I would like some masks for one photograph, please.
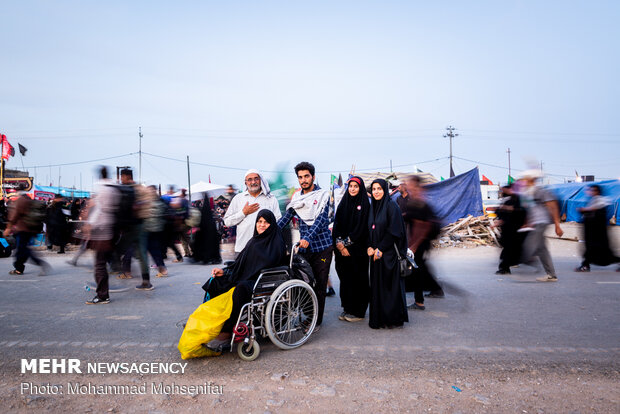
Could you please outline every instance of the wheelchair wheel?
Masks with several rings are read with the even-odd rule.
[[[266,331],[272,342],[281,349],[292,349],[300,346],[308,340],[315,327],[317,319],[318,303],[316,295],[312,288],[302,280],[289,280],[280,285],[273,293],[266,307],[265,318]]]
[[[251,345],[245,344],[244,342],[238,343],[237,350],[239,357],[245,361],[253,361],[259,356],[260,352],[260,347],[257,341],[253,340]]]

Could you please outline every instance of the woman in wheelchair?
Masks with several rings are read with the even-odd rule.
[[[253,288],[257,278],[263,269],[276,267],[286,264],[286,246],[281,231],[277,225],[277,221],[271,210],[263,209],[258,213],[253,237],[239,255],[233,264],[223,269],[213,269],[211,279],[202,287],[207,293],[208,298],[213,298],[235,287],[232,298],[233,303],[231,315],[224,324],[220,333],[216,338],[206,344],[207,348],[218,352],[230,344],[233,329],[243,305],[251,301]]]

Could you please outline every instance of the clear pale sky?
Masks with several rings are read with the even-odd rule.
[[[316,165],[320,184],[328,186],[330,172],[346,174],[354,163],[358,170],[393,170],[412,171],[413,166],[447,178],[449,143],[442,136],[452,124],[460,135],[453,141],[454,167],[457,174],[479,165],[481,173],[495,181],[506,181],[508,163],[507,148],[511,149],[513,174],[540,160],[552,183],[574,178],[575,171],[603,178],[620,178],[618,115],[620,90],[620,1],[316,1],[308,2],[248,1],[215,2],[199,1],[0,1],[2,20],[0,79],[0,129],[16,148],[18,142],[28,148],[27,156],[11,158],[6,168],[28,168],[38,184],[58,184],[59,166],[53,166],[137,153],[139,125],[143,129],[142,151],[184,162],[143,155],[142,180],[149,184],[187,184],[186,155],[192,162],[192,182],[211,178],[214,183],[242,185],[244,169],[289,170],[290,185],[295,182],[292,166],[303,159]],[[99,164],[138,167],[136,154],[108,160],[60,167],[60,185],[80,187],[90,190],[94,167]]]

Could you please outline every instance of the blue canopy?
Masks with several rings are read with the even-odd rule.
[[[465,173],[446,180],[423,186],[426,191],[426,199],[441,222],[442,226],[455,222],[459,219],[469,215],[476,216],[480,216],[484,214],[483,210],[482,197],[480,185],[478,168],[477,167]],[[399,197],[400,191],[391,196],[394,201]]]
[[[587,183],[572,182],[574,183],[556,184],[547,186],[547,188],[553,192],[556,196],[560,209],[560,216],[567,214],[567,208],[569,199],[570,199],[582,190]]]
[[[603,181],[586,183],[582,188],[567,201],[567,221],[583,222],[582,215],[577,210],[578,208],[585,207],[589,201],[589,197],[586,192],[587,186],[595,183],[601,187],[602,195],[610,199],[613,203],[608,207],[607,216],[608,220],[615,216],[616,218],[616,225],[618,225],[618,219],[620,200],[620,180],[609,180]]]
[[[77,189],[68,188],[53,186],[47,186],[35,185],[33,189],[36,191],[51,193],[58,194],[62,195],[63,197],[76,198],[86,198],[90,197],[90,192],[86,191],[77,190]]]

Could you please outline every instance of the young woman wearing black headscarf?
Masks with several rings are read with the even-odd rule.
[[[222,262],[220,251],[220,235],[217,230],[210,205],[210,199],[208,193],[204,197],[201,213],[201,217],[199,227],[196,232],[192,248],[193,254],[193,260],[196,262],[202,262],[205,264],[218,264]]]
[[[368,259],[367,255],[368,225],[368,218],[370,206],[364,182],[360,177],[354,176],[349,179],[347,191],[337,209],[332,233],[334,242],[335,266],[340,282],[340,295],[343,311],[338,319],[352,322],[362,320],[365,316],[369,301]]]
[[[366,252],[370,258],[370,287],[371,291],[370,300],[369,325],[372,329],[399,327],[408,321],[405,292],[404,278],[401,278],[396,247],[403,258],[406,254],[407,244],[405,225],[398,205],[390,199],[387,182],[381,179],[373,180],[371,188],[372,197],[368,223],[369,227],[369,247]]]
[[[207,344],[208,349],[219,350],[230,342],[231,334],[242,307],[251,300],[252,292],[255,282],[262,269],[277,267],[286,263],[286,248],[281,231],[277,225],[277,221],[271,210],[263,209],[258,212],[253,236],[232,265],[224,269],[213,269],[212,273],[214,277],[202,287],[210,296],[210,299],[235,287],[232,298],[233,302],[232,312],[229,318],[224,324],[220,335]]]

